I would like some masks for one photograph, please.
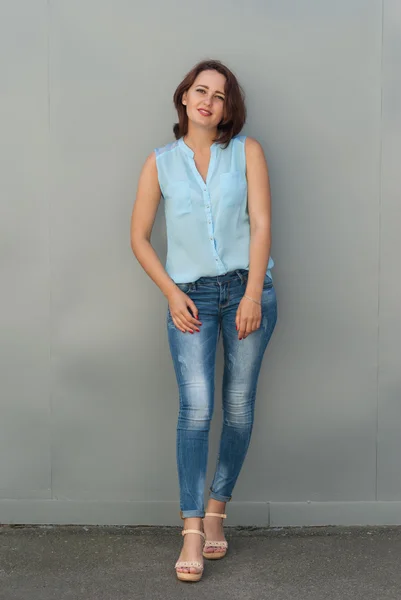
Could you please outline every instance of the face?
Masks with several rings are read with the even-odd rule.
[[[226,79],[225,76],[213,70],[208,70],[200,73],[189,90],[183,94],[182,102],[187,108],[188,119],[198,126],[210,129],[216,129],[223,118],[225,96],[224,92]]]

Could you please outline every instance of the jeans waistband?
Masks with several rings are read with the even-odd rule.
[[[217,284],[221,284],[226,283],[238,277],[242,284],[245,281],[248,274],[248,269],[239,269],[228,272],[223,275],[213,276],[211,277],[207,276],[199,278],[195,283],[198,284],[210,284],[208,285]]]

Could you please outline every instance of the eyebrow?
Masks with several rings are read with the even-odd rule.
[[[203,87],[207,89],[209,89],[209,86],[204,85],[202,84],[198,84],[197,88],[198,87]],[[217,93],[224,95],[225,95],[224,92],[223,92],[216,90],[216,94]]]

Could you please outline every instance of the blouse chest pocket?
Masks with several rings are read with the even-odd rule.
[[[165,199],[169,205],[169,209],[176,215],[184,215],[190,213],[192,210],[191,191],[189,182],[184,180],[176,180],[168,183],[165,195]]]
[[[220,174],[220,188],[222,200],[226,205],[234,205],[238,206],[243,200],[247,189],[247,181],[245,175],[240,171],[233,171],[231,172]]]

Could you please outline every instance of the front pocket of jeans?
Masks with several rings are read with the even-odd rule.
[[[222,200],[225,205],[234,205],[239,206],[243,200],[246,194],[247,184],[246,178],[242,172],[238,171],[234,171],[232,172],[220,174],[220,188]]]
[[[264,280],[263,289],[266,290],[270,289],[273,287],[273,283],[271,278],[267,275],[266,275]]]
[[[182,291],[185,293],[187,293],[190,291],[191,285],[190,283],[176,283],[177,287]]]
[[[168,184],[165,199],[168,204],[171,211],[177,216],[190,213],[192,210],[191,191],[189,181],[181,180],[179,181],[173,181]]]

